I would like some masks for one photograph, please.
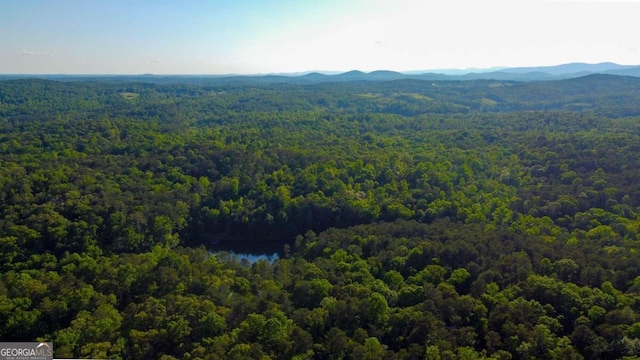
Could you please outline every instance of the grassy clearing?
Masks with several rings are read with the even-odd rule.
[[[407,97],[416,100],[426,100],[430,101],[433,100],[433,99],[429,97],[422,94],[414,93],[400,93],[395,96],[397,97]]]
[[[125,92],[120,93],[120,94],[124,99],[131,100],[137,99],[139,97],[139,93]]]
[[[494,100],[486,98],[482,98],[480,101],[483,106],[491,106],[489,107],[495,106],[499,103],[498,102]]]
[[[382,94],[372,93],[361,93],[356,95],[365,98],[379,98],[384,96]]]

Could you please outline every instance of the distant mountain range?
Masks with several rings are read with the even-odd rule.
[[[475,69],[465,73],[461,70],[445,70],[441,72],[437,70],[420,72],[416,71],[406,72],[400,72],[380,70],[367,73],[359,71],[352,71],[335,75],[327,75],[320,73],[312,73],[300,76],[299,78],[310,82],[331,81],[386,81],[404,79],[431,80],[477,80],[481,79],[494,80],[534,81],[557,80],[575,78],[593,74],[607,74],[640,77],[640,65],[623,65],[607,62],[598,64],[576,63],[563,64],[555,66],[525,67],[504,68],[497,70],[490,69],[486,71]]]
[[[551,66],[479,69],[459,70],[453,69],[400,72],[384,70],[373,71],[368,73],[356,70],[342,73],[326,72],[256,75],[155,75],[151,74],[137,75],[10,75],[0,75],[0,80],[6,79],[29,78],[40,78],[65,81],[82,80],[141,81],[159,83],[181,82],[194,83],[306,83],[369,81],[388,81],[408,79],[432,81],[461,80],[495,80],[518,81],[541,81],[570,79],[595,74],[604,74],[640,77],[640,65],[621,65],[609,62],[595,64],[581,63],[571,63]]]

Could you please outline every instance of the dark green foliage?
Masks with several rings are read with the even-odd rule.
[[[429,83],[414,81],[301,85],[287,84],[238,84],[198,85],[26,80],[0,81],[0,338],[6,341],[53,340],[57,357],[222,359],[235,358],[334,359],[613,358],[640,356],[640,222],[638,82],[629,78],[595,76],[558,82],[528,83],[478,81]],[[215,245],[261,248],[271,243],[286,244],[278,260],[249,263],[226,253],[208,251]]]

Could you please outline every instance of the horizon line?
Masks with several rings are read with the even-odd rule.
[[[597,63],[577,62],[562,63],[554,65],[511,66],[472,67],[462,68],[444,68],[430,69],[400,70],[380,69],[367,71],[358,69],[344,70],[307,70],[303,71],[255,73],[0,73],[0,76],[76,76],[87,76],[109,77],[118,76],[185,76],[228,77],[243,77],[252,76],[256,77],[267,76],[280,76],[289,77],[302,76],[312,74],[319,74],[327,76],[331,76],[344,74],[352,72],[360,72],[365,74],[369,74],[377,72],[392,72],[407,75],[438,74],[443,75],[462,75],[476,73],[484,73],[497,72],[512,69],[543,68],[550,68],[568,65],[589,65],[593,66],[605,64],[610,64],[625,67],[640,67],[640,64],[621,64],[613,62],[606,61]]]

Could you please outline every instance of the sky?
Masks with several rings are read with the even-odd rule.
[[[640,0],[262,0],[0,0],[0,74],[258,74],[314,71],[385,70],[405,71],[435,69],[456,69],[554,65],[572,62],[613,62],[625,65],[640,65],[640,27],[637,17],[640,12]]]

